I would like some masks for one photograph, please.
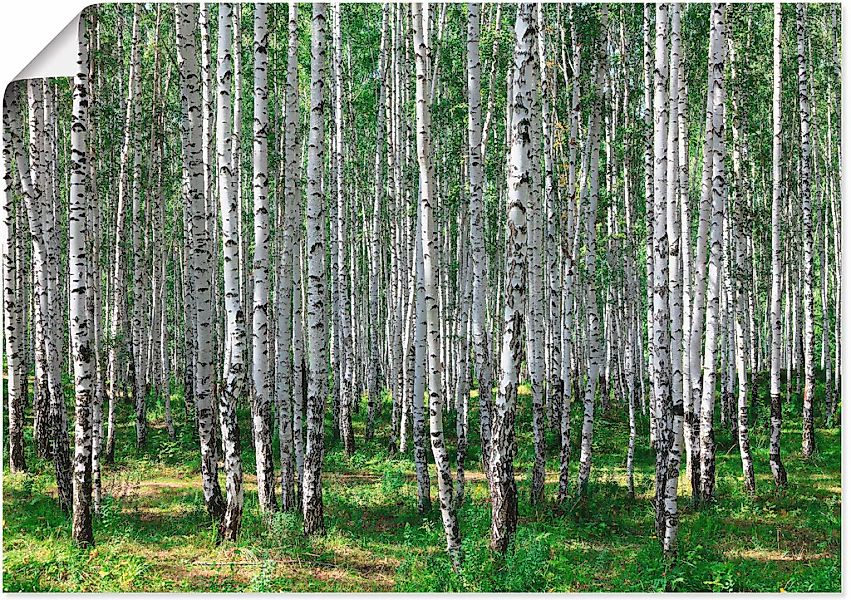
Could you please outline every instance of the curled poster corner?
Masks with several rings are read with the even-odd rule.
[[[13,80],[19,80],[37,78],[70,77],[74,75],[76,66],[78,26],[81,13],[78,13],[21,71]]]

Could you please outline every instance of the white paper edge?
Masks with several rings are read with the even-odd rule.
[[[78,40],[78,25],[81,13],[78,13],[17,75],[13,80],[40,78],[71,77],[75,74]]]

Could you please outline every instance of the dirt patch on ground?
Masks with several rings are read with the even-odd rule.
[[[209,589],[214,581],[220,584],[230,582],[243,587],[248,585],[253,577],[259,572],[262,563],[244,560],[237,548],[230,548],[216,552],[212,555],[199,557],[196,549],[173,548],[168,550],[156,550],[142,554],[153,564],[164,580],[171,582],[179,586],[187,586],[194,590]]]
[[[754,524],[764,527],[770,527],[776,537],[774,543],[769,545],[759,545],[751,548],[741,547],[747,543],[742,539],[728,540],[723,544],[726,548],[723,552],[726,557],[769,562],[775,562],[779,564],[799,562],[808,562],[831,558],[833,553],[824,551],[824,542],[828,542],[828,547],[835,544],[838,551],[838,534],[834,539],[826,538],[817,531],[784,523],[773,523],[765,520],[747,521],[741,519],[729,518],[724,520],[732,528],[739,531],[745,531]]]
[[[156,567],[164,580],[170,581],[188,587],[194,590],[200,590],[209,589],[214,581],[220,584],[229,581],[240,584],[240,586],[247,586],[251,580],[259,571],[259,566],[254,567],[242,565],[227,566],[209,565],[201,565],[189,562],[179,562],[173,561],[169,562],[156,563]]]
[[[300,568],[307,569],[316,579],[350,585],[351,589],[364,591],[368,589],[374,589],[380,591],[392,591],[395,582],[393,577],[399,564],[398,560],[388,557],[377,557],[373,554],[358,548],[345,547],[334,549],[334,554],[330,559],[318,560],[311,560],[311,556],[294,558],[288,557],[276,557],[276,561],[283,565],[297,563]]]
[[[133,485],[130,495],[141,498],[157,496],[168,494],[172,494],[177,491],[184,492],[191,492],[193,488],[190,482],[148,481]]]
[[[781,562],[806,562],[830,558],[832,555],[828,553],[796,553],[792,551],[773,549],[742,549],[728,552],[724,555],[730,558],[736,558],[760,561]]]

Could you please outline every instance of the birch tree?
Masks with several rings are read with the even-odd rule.
[[[282,251],[278,265],[276,299],[276,396],[278,403],[281,474],[281,509],[285,511],[296,509],[297,503],[294,487],[294,431],[293,423],[296,401],[301,407],[301,399],[293,394],[294,375],[292,345],[294,318],[301,318],[293,310],[293,270],[301,268],[294,260],[294,229],[302,224],[294,222],[295,205],[300,199],[296,177],[299,162],[297,132],[298,106],[298,52],[297,5],[293,2],[289,3],[288,29],[287,77],[285,91],[285,156],[286,174],[284,180],[284,221]]]
[[[341,5],[338,3],[332,7],[333,16],[332,33],[334,44],[333,71],[334,85],[334,124],[335,130],[333,156],[333,167],[335,174],[336,189],[337,221],[334,225],[337,232],[337,286],[340,291],[339,299],[340,349],[340,370],[338,374],[340,390],[340,432],[346,454],[350,455],[354,453],[354,432],[352,426],[352,396],[354,357],[352,345],[352,339],[346,258],[347,238],[346,227],[347,213],[344,193],[343,148],[343,121],[342,36],[340,20]]]
[[[233,70],[232,51],[233,34],[232,17],[233,6],[227,2],[219,5],[217,56],[217,81],[216,144],[219,200],[221,204],[225,315],[227,320],[223,384],[219,398],[219,416],[223,446],[226,477],[227,505],[220,530],[223,539],[236,540],[240,529],[243,500],[241,449],[236,409],[238,401],[245,395],[245,320],[240,298],[239,275],[239,244],[237,223],[240,218],[235,190],[231,132],[231,90]]]
[[[521,359],[527,270],[527,207],[531,193],[533,148],[531,142],[533,88],[537,83],[536,23],[535,12],[537,8],[532,2],[519,5],[514,31],[515,35],[513,62],[510,68],[511,92],[510,150],[508,172],[508,210],[506,222],[503,327],[500,357],[500,383],[493,414],[492,445],[490,461],[490,487],[492,503],[491,549],[504,554],[514,536],[517,526],[517,494],[513,465],[515,453],[515,427],[517,392]]]
[[[326,57],[327,7],[324,3],[313,3],[311,27],[311,60],[310,115],[307,166],[307,278],[307,315],[308,373],[307,406],[307,444],[305,452],[302,496],[305,535],[324,533],[321,474],[323,450],[323,422],[325,403],[327,371],[327,351],[325,307],[325,207],[322,174],[325,150],[324,138]]]
[[[803,318],[804,389],[803,398],[803,429],[802,456],[809,459],[815,450],[813,397],[815,388],[814,353],[815,342],[814,319],[813,266],[813,215],[811,191],[811,122],[810,79],[807,43],[807,14],[805,5],[796,4],[796,13],[798,97],[800,132],[800,195],[803,236]]]
[[[268,187],[268,89],[267,85],[268,53],[267,4],[255,4],[254,25],[254,101],[253,184],[254,198],[254,231],[252,337],[252,365],[253,387],[252,415],[259,503],[263,511],[271,512],[277,509],[275,489],[271,425],[271,381],[268,351],[269,267],[269,241],[270,237]]]
[[[787,484],[787,474],[780,455],[780,444],[782,420],[782,405],[780,393],[781,341],[781,263],[780,230],[782,195],[782,129],[781,98],[781,63],[782,5],[775,1],[773,8],[773,125],[772,152],[772,193],[771,216],[771,302],[770,315],[771,337],[770,390],[770,439],[769,460],[775,484],[779,489]]]
[[[751,336],[756,333],[751,329],[749,321],[748,289],[753,282],[748,281],[750,274],[746,268],[747,242],[745,231],[748,225],[747,213],[749,209],[745,195],[749,191],[743,178],[742,159],[743,152],[742,99],[736,59],[736,48],[731,36],[729,40],[729,59],[731,66],[732,94],[733,183],[732,187],[734,198],[731,238],[733,282],[732,298],[728,299],[734,316],[735,360],[738,387],[737,398],[737,437],[742,465],[745,490],[749,494],[755,493],[755,482],[753,462],[751,454],[748,421],[749,392],[751,383],[748,371],[751,367]]]
[[[530,502],[534,505],[542,500],[545,474],[545,406],[547,398],[546,387],[546,363],[545,350],[547,345],[544,327],[545,318],[544,309],[544,255],[545,251],[544,226],[546,191],[542,190],[541,171],[541,150],[542,126],[546,127],[541,115],[541,104],[547,100],[541,96],[536,83],[532,90],[532,178],[532,192],[527,210],[528,244],[527,280],[528,297],[526,315],[527,364],[532,392],[532,424],[534,455],[530,486]],[[536,27],[535,50],[539,79],[544,82],[545,63],[541,62],[541,32],[539,28],[543,25],[539,5],[536,9]]]
[[[597,44],[595,87],[595,105],[592,113],[588,139],[590,154],[588,177],[581,201],[584,213],[585,255],[585,305],[588,334],[588,371],[583,400],[583,421],[580,451],[578,481],[577,486],[580,497],[586,497],[591,468],[594,413],[594,401],[600,372],[602,357],[600,324],[596,275],[597,245],[596,219],[599,194],[599,167],[601,117],[600,113],[604,94],[604,80],[606,68],[606,53],[605,32],[607,27],[608,9],[602,4],[599,15],[601,32]]]
[[[666,209],[665,222],[668,245],[668,303],[670,319],[670,330],[668,358],[670,362],[670,398],[664,399],[666,406],[661,406],[665,431],[664,504],[659,511],[664,515],[665,525],[662,549],[668,557],[674,554],[679,523],[677,496],[682,448],[683,410],[682,342],[683,338],[683,273],[681,269],[683,249],[680,237],[680,194],[679,137],[686,132],[680,130],[680,113],[681,27],[681,5],[677,2],[671,6],[670,59],[668,77],[670,108],[668,112],[666,160]]]
[[[37,391],[47,413],[41,416],[41,425],[48,433],[50,457],[53,461],[60,508],[69,513],[72,507],[72,478],[63,392],[59,380],[59,360],[56,339],[58,332],[56,313],[59,308],[59,300],[55,270],[58,263],[52,208],[48,201],[46,187],[49,183],[43,162],[44,138],[43,86],[41,80],[27,80],[26,95],[29,108],[28,130],[29,140],[29,161],[25,149],[19,94],[14,93],[6,100],[9,104],[11,146],[26,208],[28,228],[32,243],[33,280],[36,296],[33,301]]]
[[[461,540],[455,505],[452,498],[453,485],[448,456],[443,433],[443,372],[440,355],[441,342],[440,335],[439,291],[437,285],[438,246],[433,213],[437,200],[434,194],[431,149],[431,119],[429,93],[429,50],[424,33],[422,3],[414,3],[412,10],[416,64],[416,99],[417,155],[419,170],[419,195],[423,260],[423,290],[425,303],[428,370],[429,421],[432,451],[437,469],[439,498],[443,525],[447,541],[447,548],[454,567],[459,568],[461,561]]]
[[[427,460],[424,395],[426,382],[425,377],[427,348],[426,347],[426,331],[427,327],[425,300],[422,237],[418,234],[415,238],[415,289],[415,298],[414,360],[415,366],[412,387],[412,403],[414,458],[416,468],[418,509],[422,515],[431,510],[430,479]],[[417,209],[417,232],[421,231],[421,207]]]
[[[378,382],[379,350],[378,332],[379,326],[380,229],[382,200],[384,191],[383,174],[385,131],[385,109],[387,90],[387,59],[389,4],[383,4],[382,12],[381,35],[379,53],[376,112],[376,124],[374,174],[374,185],[369,253],[369,332],[368,342],[369,348],[367,382],[368,399],[367,418],[365,435],[366,441],[371,440],[374,434],[375,421],[381,401]]]
[[[128,99],[128,105],[132,111],[133,133],[132,159],[132,177],[130,186],[131,236],[133,264],[132,303],[130,334],[133,395],[135,404],[136,420],[136,448],[142,448],[146,445],[148,428],[147,415],[145,374],[146,370],[144,346],[144,274],[145,270],[142,244],[143,226],[142,207],[142,159],[139,133],[141,129],[141,68],[140,31],[141,7],[137,5],[134,9],[134,17],[131,62],[136,68],[130,67],[135,80],[129,85],[136,95]]]
[[[705,342],[703,357],[702,389],[700,407],[700,498],[706,503],[715,499],[715,449],[714,420],[717,336],[719,326],[723,211],[726,197],[724,125],[724,112],[725,96],[724,83],[725,9],[723,4],[713,2],[711,10],[711,22],[710,37],[713,57],[712,74],[712,144],[710,249],[706,303]]]
[[[218,482],[214,443],[214,421],[212,409],[212,389],[213,365],[211,309],[212,303],[212,283],[209,236],[204,198],[204,180],[202,158],[202,125],[199,64],[194,31],[197,21],[197,6],[188,4],[175,5],[176,41],[181,85],[183,162],[186,174],[182,193],[184,205],[189,207],[192,245],[191,269],[192,289],[194,297],[195,336],[194,388],[193,392],[197,414],[200,445],[202,485],[205,505],[210,516],[218,522],[224,516],[225,505]]]
[[[16,202],[13,169],[15,158],[15,149],[13,145],[13,129],[20,129],[19,95],[20,87],[13,83],[7,89],[3,104],[3,137],[4,185],[3,218],[0,223],[4,245],[2,251],[4,328],[5,340],[5,354],[7,361],[7,374],[9,455],[9,468],[12,473],[25,471],[27,467],[24,450],[24,407],[26,400],[26,359],[24,355],[25,317],[26,311],[22,285],[22,273],[17,251],[18,241],[25,234],[17,228],[18,216],[24,209],[20,201]]]
[[[664,536],[665,490],[667,459],[668,423],[671,406],[670,314],[668,279],[669,242],[667,225],[668,147],[669,112],[668,86],[669,68],[667,47],[670,39],[668,5],[664,3],[656,5],[655,21],[656,41],[655,48],[653,109],[654,115],[654,173],[653,206],[654,231],[653,244],[653,342],[652,365],[653,401],[651,407],[651,419],[655,421],[656,477],[656,523],[657,535],[660,539]]]
[[[479,48],[480,30],[480,4],[468,3],[467,42],[468,139],[469,149],[469,212],[472,277],[471,327],[475,356],[475,367],[479,388],[479,408],[481,451],[484,472],[489,473],[491,433],[492,375],[490,359],[491,353],[487,324],[487,259],[484,236],[483,180],[484,176],[484,148],[481,107],[481,64]]]
[[[73,491],[73,515],[72,538],[77,545],[84,547],[94,544],[91,503],[92,485],[92,424],[91,417],[94,380],[94,357],[90,319],[86,309],[87,294],[89,293],[88,261],[85,234],[89,209],[88,155],[89,55],[89,35],[86,18],[80,17],[78,21],[77,71],[73,80],[73,106],[71,130],[71,156],[69,194],[69,258],[70,280],[69,314],[74,362],[75,414],[75,437]]]
[[[113,272],[110,325],[111,325],[111,341],[108,358],[109,380],[107,426],[107,437],[105,455],[105,461],[110,464],[114,459],[116,419],[115,411],[120,385],[119,376],[120,362],[123,353],[132,357],[132,339],[127,322],[126,271],[123,247],[125,242],[126,216],[127,204],[132,202],[130,190],[131,178],[135,179],[137,172],[131,165],[132,157],[135,157],[138,139],[135,133],[138,126],[133,106],[139,97],[140,76],[139,51],[139,8],[135,6],[131,38],[131,53],[126,91],[124,118],[124,136],[120,158],[117,205],[115,215],[116,221],[113,252],[114,267]],[[119,355],[120,350],[126,351]]]
[[[572,368],[575,290],[574,290],[577,249],[576,237],[578,233],[576,214],[577,202],[577,159],[580,112],[580,78],[581,56],[580,46],[576,37],[575,27],[571,26],[571,33],[573,52],[572,69],[571,102],[567,188],[567,205],[565,211],[562,235],[563,270],[562,283],[562,321],[561,358],[562,400],[560,426],[560,462],[558,496],[558,503],[563,503],[567,500],[569,491],[570,431],[571,398],[574,379],[571,372]]]

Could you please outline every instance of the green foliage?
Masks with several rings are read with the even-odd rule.
[[[182,392],[171,397],[178,435],[169,441],[163,422],[163,399],[149,397],[150,436],[146,449],[135,449],[131,398],[119,396],[115,464],[103,466],[104,499],[95,523],[96,548],[84,551],[71,546],[69,518],[58,509],[51,463],[34,457],[31,428],[25,430],[29,474],[4,473],[4,591],[620,591],[838,591],[840,587],[840,441],[838,428],[817,430],[817,455],[805,462],[799,457],[801,398],[796,392],[784,404],[783,457],[790,475],[788,490],[774,491],[768,464],[768,377],[761,373],[749,420],[758,494],[750,498],[742,491],[740,458],[728,429],[718,428],[718,502],[711,506],[691,507],[685,477],[680,488],[679,557],[666,562],[653,535],[653,451],[648,447],[646,415],[638,416],[634,501],[626,493],[625,464],[628,430],[621,401],[597,413],[589,503],[554,507],[559,438],[547,431],[547,504],[531,507],[527,482],[533,457],[528,388],[519,396],[516,472],[520,478],[518,535],[505,556],[494,557],[488,548],[491,506],[480,466],[477,410],[471,414],[467,493],[459,513],[465,563],[457,573],[450,567],[437,505],[425,516],[416,511],[416,484],[412,457],[388,455],[390,398],[383,394],[380,426],[372,443],[363,443],[365,407],[355,414],[356,452],[347,458],[327,419],[323,491],[328,536],[305,539],[299,514],[260,515],[257,503],[248,406],[239,406],[247,493],[240,541],[217,546],[215,529],[202,505],[196,430],[184,418]],[[771,147],[771,6],[736,4],[727,12],[737,52],[737,77],[727,81],[742,91],[743,136],[757,176],[752,180],[756,316],[762,315],[768,298],[769,194]],[[622,114],[606,114],[613,121],[612,158],[616,167],[626,164],[627,180],[615,172],[613,187],[602,186],[597,223],[602,236],[610,206],[620,233],[609,238],[644,264],[644,196],[641,175],[645,127],[642,118],[642,5],[622,4],[610,8],[610,62],[616,81],[625,65],[630,97]],[[464,235],[458,220],[467,200],[462,165],[466,156],[465,6],[447,4],[445,26],[431,41],[440,71],[432,112],[435,167],[440,182],[437,209],[450,241]],[[380,4],[347,4],[343,8],[347,188],[363,191],[358,210],[368,213],[372,191],[377,103],[377,60],[381,23]],[[499,265],[504,253],[506,81],[511,59],[515,5],[501,5],[501,21],[495,21],[496,4],[486,6],[481,35],[483,105],[493,109],[485,161],[485,236],[490,265]],[[126,100],[126,70],[130,49],[130,6],[108,4],[97,7],[101,43],[92,55],[100,78],[92,111],[91,146],[101,158],[96,173],[97,190],[117,189]],[[600,24],[596,6],[547,4],[544,8],[551,84],[557,190],[564,201],[569,77],[559,52],[576,39],[581,47],[581,127],[585,129],[593,98],[593,67]],[[692,231],[696,229],[706,94],[707,4],[688,4],[683,15],[685,77],[687,82]],[[839,122],[831,105],[839,96],[832,55],[833,7],[811,4],[808,21],[814,58],[812,66],[817,144],[829,150],[816,158],[817,175],[837,172],[838,155],[827,141],[839,139]],[[179,85],[174,71],[170,85],[163,87],[164,166],[165,236],[177,249],[183,237]],[[793,5],[783,7],[782,107],[788,195],[795,198],[798,137]],[[280,172],[280,120],[287,41],[285,5],[273,5],[270,51],[270,173]],[[250,195],[253,96],[251,39],[253,6],[241,6],[242,144],[240,186]],[[143,9],[141,131],[147,136],[153,116],[156,7]],[[310,7],[298,6],[300,135],[307,127],[310,50]],[[169,339],[178,344],[182,309],[176,296],[181,265],[168,260]],[[163,8],[158,39],[161,68],[174,70],[174,12]],[[625,273],[604,244],[597,245],[599,284],[619,285]],[[403,167],[401,187],[415,197],[417,168],[408,160]],[[57,113],[70,113],[70,91],[66,82],[57,85]],[[409,88],[401,120],[408,136],[415,116]],[[126,347],[127,338],[106,333],[100,351]],[[454,411],[445,416],[450,456],[454,457]],[[631,231],[626,227],[625,192],[628,186],[635,211]],[[572,448],[577,449],[581,407],[574,403]],[[819,341],[825,307],[817,294],[815,324]],[[99,273],[109,274],[111,252],[100,252]],[[447,286],[457,287],[457,263],[450,259]],[[384,197],[381,218],[395,218],[395,207]],[[270,198],[277,211],[279,178],[272,177]],[[795,248],[795,230],[787,226],[782,244]],[[817,408],[825,404],[822,372],[816,390]],[[402,69],[412,70],[411,48],[403,48]],[[254,215],[246,209],[242,226],[250,231]],[[100,242],[110,248],[109,227],[103,227]],[[490,285],[497,285],[499,268],[490,267]],[[354,226],[352,242],[362,243],[364,233]],[[67,153],[59,152],[60,171],[67,170]],[[143,182],[154,177],[143,161]],[[214,24],[219,8],[210,5],[210,20]],[[432,498],[436,500],[436,478],[432,468]],[[217,40],[210,38],[210,53],[215,56]]]
[[[58,508],[51,465],[32,457],[32,473],[4,475],[4,591],[455,591],[478,592],[509,591],[839,591],[840,579],[840,442],[838,429],[817,429],[817,453],[811,461],[800,460],[800,397],[784,404],[783,450],[790,488],[776,493],[769,472],[765,426],[767,394],[763,386],[751,411],[757,494],[752,499],[742,491],[740,458],[729,431],[718,429],[718,502],[712,506],[692,507],[686,481],[681,481],[679,555],[670,563],[665,560],[653,533],[653,452],[648,446],[646,417],[640,416],[636,454],[636,500],[628,499],[625,482],[625,452],[628,427],[619,404],[598,416],[589,504],[553,506],[556,482],[552,476],[546,486],[547,504],[533,507],[528,504],[528,477],[531,461],[530,397],[522,386],[518,419],[519,524],[516,539],[504,557],[494,557],[489,549],[490,507],[486,485],[480,473],[478,435],[471,440],[466,501],[459,511],[465,564],[455,573],[447,556],[438,507],[425,515],[417,514],[414,466],[409,456],[389,457],[386,451],[390,399],[385,396],[376,440],[363,444],[365,405],[355,421],[357,452],[347,459],[328,422],[323,495],[328,533],[325,538],[304,538],[299,514],[260,515],[253,478],[254,459],[249,442],[244,443],[244,466],[248,475],[242,532],[238,543],[216,545],[216,532],[203,507],[195,437],[178,410],[178,439],[170,442],[161,421],[153,421],[149,448],[138,454],[131,442],[119,445],[115,465],[104,467],[104,503],[95,523],[96,548],[86,552],[71,547],[69,519]],[[120,437],[132,438],[132,406],[121,406]],[[548,434],[548,472],[557,473],[557,437]],[[248,407],[239,408],[244,431],[248,431]],[[582,418],[578,410],[572,416],[575,433]],[[476,412],[472,413],[471,431],[479,431]],[[432,468],[432,499],[436,500],[436,477]],[[449,434],[450,454],[454,455],[454,438]]]

